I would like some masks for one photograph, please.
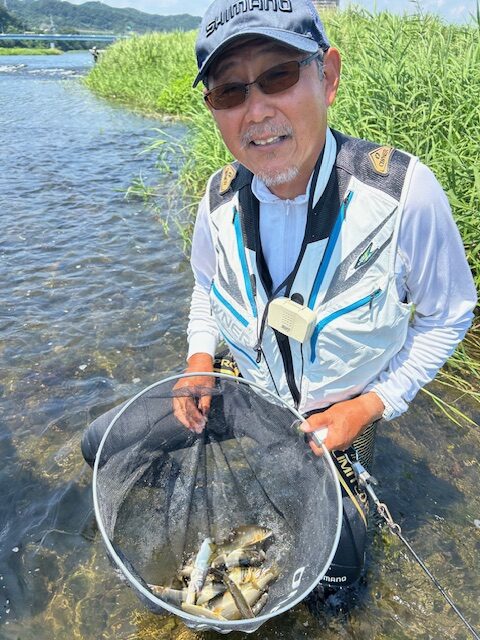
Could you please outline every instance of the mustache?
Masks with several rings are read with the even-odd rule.
[[[240,142],[243,147],[247,147],[253,140],[260,138],[269,138],[283,136],[293,136],[293,130],[289,125],[263,124],[260,125],[252,125],[241,135]]]

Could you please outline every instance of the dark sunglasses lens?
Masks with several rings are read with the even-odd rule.
[[[222,85],[211,90],[207,95],[207,100],[214,109],[225,109],[237,106],[245,100],[247,89],[244,84],[237,83]]]
[[[271,94],[283,91],[291,87],[298,82],[300,74],[300,66],[298,61],[291,61],[276,66],[266,71],[257,79],[257,83],[265,94]]]
[[[259,76],[255,82],[265,94],[273,94],[288,89],[298,82],[300,74],[300,63],[297,61],[290,61],[275,66],[269,69]],[[246,97],[248,88],[247,85],[240,83],[230,83],[215,88],[206,94],[205,100],[216,110],[232,108],[243,103]]]

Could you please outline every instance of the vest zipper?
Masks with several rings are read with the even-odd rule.
[[[313,286],[308,305],[311,310],[314,306],[317,295],[324,277],[344,221],[347,209],[353,197],[353,192],[349,191],[346,195],[342,203],[334,228],[330,237]],[[296,383],[294,372],[293,361],[289,340],[287,336],[275,331],[277,341],[282,358],[288,386],[294,402],[295,410],[300,406],[301,395]]]
[[[317,323],[311,338],[311,355],[310,362],[313,363],[316,358],[316,344],[319,334],[327,324],[340,317],[363,306],[368,305],[371,310],[374,299],[378,297],[382,293],[382,289],[377,289],[372,293],[340,310],[336,311]]]
[[[314,309],[318,293],[322,284],[338,239],[345,219],[347,210],[354,195],[352,191],[348,191],[342,203],[333,229],[331,233],[322,259],[319,266],[309,298],[308,305],[309,309]]]
[[[253,289],[257,287],[252,280],[253,274],[250,274],[248,267],[242,233],[240,217],[236,206],[234,209],[234,218],[233,222],[236,236],[238,254],[240,260],[246,293],[251,307],[252,313],[255,318],[257,317],[257,307],[255,299],[256,291]]]

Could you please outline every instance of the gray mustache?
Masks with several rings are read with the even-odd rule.
[[[287,126],[260,125],[262,126],[256,126],[251,126],[241,137],[241,145],[245,147],[249,145],[254,140],[260,138],[268,138],[280,136],[290,136],[293,134],[293,130]]]

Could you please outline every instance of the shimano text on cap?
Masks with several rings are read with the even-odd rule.
[[[229,44],[236,39],[251,35],[267,37],[298,50],[308,53],[314,53],[319,48],[326,50],[330,46],[322,23],[311,0],[215,0],[207,10],[201,24],[196,44],[197,63],[199,71],[193,86],[206,78],[210,65]]]

